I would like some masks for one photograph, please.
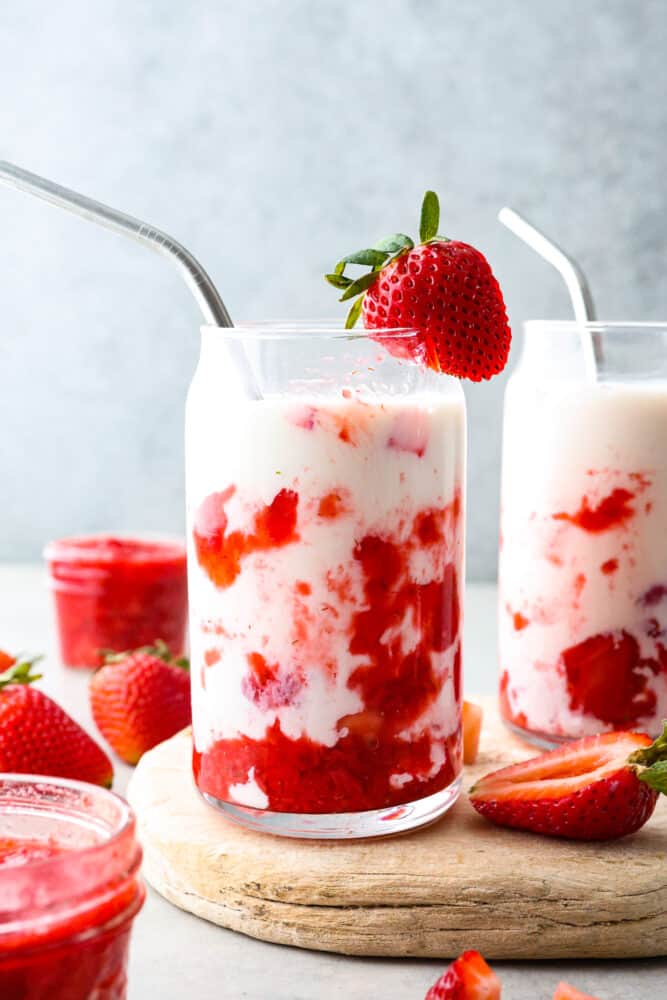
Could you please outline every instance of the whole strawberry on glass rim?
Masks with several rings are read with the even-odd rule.
[[[468,244],[438,235],[440,216],[438,196],[427,190],[422,205],[418,246],[408,235],[398,233],[381,240],[370,247],[345,256],[325,279],[343,292],[339,301],[354,300],[347,317],[346,328],[353,328],[361,314],[367,330],[407,329],[418,330],[419,348],[411,351],[413,357],[434,370],[475,381],[491,378],[503,370],[507,362],[511,341],[511,333],[501,290],[483,253]],[[391,354],[406,358],[406,342],[379,332],[375,337]],[[355,279],[345,273],[349,265],[370,266],[369,272]]]
[[[667,721],[662,735],[653,742],[647,735],[628,732],[613,732],[585,737],[528,760],[502,768],[481,778],[469,791],[470,803],[484,817],[497,825],[520,829],[551,836],[580,840],[610,840],[634,833],[643,826],[653,813],[660,792],[667,793]]]

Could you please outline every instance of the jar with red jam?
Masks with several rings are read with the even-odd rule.
[[[382,346],[362,333],[333,327],[291,324],[203,329],[201,359],[188,397],[186,438],[191,660],[195,781],[206,800],[242,825],[283,835],[338,838],[376,836],[404,831],[435,820],[455,801],[461,782],[461,677],[465,462],[465,407],[460,383],[413,362],[419,340],[413,330],[381,331]],[[262,398],[244,399],[228,362],[234,340],[243,344]]]
[[[6,1000],[122,1000],[126,995],[126,971],[131,925],[143,902],[145,891],[137,876],[142,852],[135,838],[135,821],[129,806],[114,794],[96,786],[62,779],[0,774],[0,996]]]
[[[119,652],[163,641],[176,656],[184,651],[187,611],[186,550],[181,541],[101,535],[60,539],[50,543],[44,553],[50,571],[50,583],[54,598],[62,661],[71,667],[96,667],[102,663],[102,650]]]

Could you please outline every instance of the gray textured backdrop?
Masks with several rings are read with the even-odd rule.
[[[568,303],[556,277],[495,222],[496,211],[505,201],[518,206],[579,255],[590,275],[603,318],[664,319],[667,248],[667,4],[662,0],[465,0],[341,0],[333,5],[306,0],[177,0],[113,2],[21,0],[0,12],[0,155],[160,224],[192,248],[217,279],[233,315],[242,318],[331,316],[339,308],[319,275],[342,252],[393,229],[413,231],[422,190],[434,186],[442,195],[445,233],[472,241],[487,253],[503,287],[515,330],[527,316],[567,316]],[[1,391],[0,396],[0,558],[34,559],[48,536],[103,528],[180,530],[182,513],[182,408],[196,355],[198,314],[184,287],[160,258],[4,188],[0,192]],[[469,568],[472,579],[495,576],[502,379],[470,389]]]

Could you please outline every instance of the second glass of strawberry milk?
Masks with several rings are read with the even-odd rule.
[[[596,338],[598,357],[596,378],[586,373],[582,329],[571,322],[537,322],[526,323],[524,353],[507,389],[505,405],[500,566],[500,703],[505,722],[534,742],[548,744],[601,731],[631,729],[657,736],[667,712],[667,324],[590,324],[583,335]]]
[[[362,332],[291,324],[203,329],[201,359],[189,394],[187,412],[187,466],[190,622],[195,780],[204,797],[231,818],[255,829],[294,836],[355,837],[396,833],[432,821],[454,803],[461,783],[461,660],[464,538],[465,408],[460,382],[408,360],[418,353],[411,330],[379,331],[391,351]],[[240,338],[261,390],[261,400],[243,399],[228,363],[228,338]]]

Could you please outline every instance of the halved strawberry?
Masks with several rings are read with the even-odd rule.
[[[479,952],[472,950],[467,950],[453,962],[426,994],[425,1000],[500,1000],[501,994],[500,981]]]
[[[565,982],[560,982],[556,988],[553,998],[553,1000],[598,1000],[598,998],[580,991]]]
[[[479,813],[497,825],[512,827],[547,835],[583,840],[601,840],[617,838],[635,832],[646,822],[653,813],[659,792],[667,792],[667,723],[663,733],[654,743],[644,734],[617,732],[587,737],[523,762],[503,768],[484,777],[470,790],[470,802]]]
[[[462,708],[463,754],[463,758],[464,764],[469,765],[474,764],[477,758],[483,715],[483,710],[479,705],[464,700]]]
[[[345,327],[352,328],[362,312],[365,328],[393,355],[418,361],[435,370],[476,381],[491,378],[506,366],[511,340],[511,333],[501,290],[484,255],[472,246],[437,235],[440,213],[437,195],[429,190],[423,200],[420,225],[420,244],[416,246],[410,237],[399,233],[381,240],[373,246],[344,257],[325,279],[342,292],[341,301],[354,299]],[[349,265],[370,266],[370,272],[354,279],[344,273]],[[386,333],[397,328],[417,330],[417,337],[402,337]]]

